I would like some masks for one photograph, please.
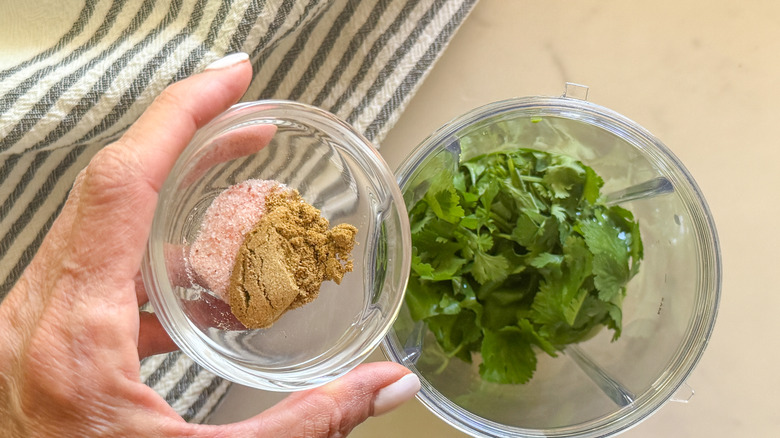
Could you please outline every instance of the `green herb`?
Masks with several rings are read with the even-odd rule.
[[[473,157],[460,163],[456,172],[439,171],[423,196],[410,210],[413,245],[412,271],[407,294],[407,304],[414,320],[425,322],[447,356],[471,362],[474,354],[481,354],[480,375],[486,381],[517,384],[527,382],[536,370],[537,350],[554,356],[567,345],[584,340],[602,325],[612,329],[614,341],[621,335],[622,304],[628,281],[637,273],[642,254],[642,245],[638,225],[629,211],[618,206],[606,206],[599,200],[603,181],[591,168],[568,156],[529,149],[511,149]]]

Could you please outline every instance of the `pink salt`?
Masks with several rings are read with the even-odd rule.
[[[278,189],[288,189],[283,184],[273,181],[251,179],[229,187],[216,197],[205,213],[198,236],[190,249],[189,258],[189,266],[202,284],[224,300],[228,301],[227,290],[235,259],[245,236],[260,219],[265,211],[265,203],[268,195]]]

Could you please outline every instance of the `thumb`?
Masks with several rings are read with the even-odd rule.
[[[371,416],[377,416],[392,410],[413,397],[421,387],[418,377],[401,365],[389,362],[363,363],[341,378],[315,389],[294,393],[273,407],[256,416],[242,422],[221,426],[209,426],[210,430],[206,435],[223,435],[249,437],[271,436],[280,438],[291,437],[321,438],[328,437],[345,437],[354,428]]]

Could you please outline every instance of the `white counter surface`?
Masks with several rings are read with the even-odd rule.
[[[715,332],[701,361],[687,382],[696,391],[689,403],[668,403],[650,418],[620,436],[629,438],[662,437],[780,437],[778,350],[780,295],[778,285],[780,234],[776,231],[780,208],[777,189],[780,185],[780,142],[776,133],[780,126],[780,2],[773,1],[615,0],[481,0],[381,146],[381,152],[394,170],[413,147],[446,121],[481,104],[510,97],[533,95],[561,95],[566,81],[589,85],[589,100],[628,116],[655,134],[685,163],[707,198],[719,232],[723,261],[723,292]],[[463,437],[414,401],[387,415],[369,420],[354,431],[351,437]],[[221,423],[253,416],[282,396],[234,386],[210,422]]]

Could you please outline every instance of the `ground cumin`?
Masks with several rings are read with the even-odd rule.
[[[341,224],[329,229],[329,222],[320,215],[320,211],[305,202],[297,191],[276,191],[268,195],[265,205],[265,212],[250,232],[246,235],[237,255],[228,286],[229,304],[234,315],[248,328],[264,328],[270,326],[287,311],[308,303],[317,298],[322,281],[332,280],[339,284],[345,274],[354,268],[350,256],[355,244],[356,227],[348,224]]]

